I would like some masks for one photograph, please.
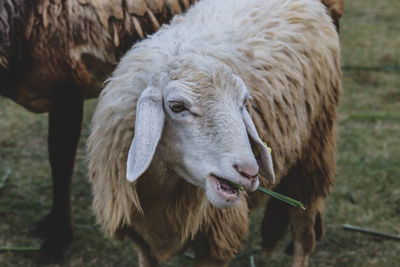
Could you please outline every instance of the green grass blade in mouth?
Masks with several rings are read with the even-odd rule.
[[[305,206],[299,201],[273,191],[260,186],[256,189],[263,192],[284,202],[295,207],[299,207],[304,210],[305,210]],[[243,186],[237,184],[226,180],[228,183],[236,187],[240,190],[244,191],[244,190]]]
[[[301,202],[284,195],[278,193],[260,186],[256,189],[263,192],[284,202],[285,202],[295,207],[299,207],[305,210],[305,207]]]

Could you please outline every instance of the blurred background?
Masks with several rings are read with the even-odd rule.
[[[317,244],[315,251],[310,258],[308,266],[398,266],[400,259],[400,242],[343,230],[342,226],[347,223],[388,233],[400,235],[400,0],[345,0],[345,11],[341,22],[340,37],[342,50],[343,94],[339,111],[337,157],[337,172],[335,186],[326,203],[325,222],[325,236]],[[44,216],[50,207],[52,189],[47,149],[47,114],[36,115],[5,98],[0,98],[0,246],[40,247],[40,240],[32,237],[30,233],[36,222]],[[50,266],[137,266],[137,258],[132,241],[118,242],[106,239],[96,224],[91,208],[91,191],[87,177],[87,163],[85,159],[85,145],[88,135],[88,125],[97,100],[90,100],[85,103],[85,120],[72,182],[72,198],[75,239],[66,254],[63,263],[45,265]],[[250,232],[241,252],[230,266],[289,266],[292,258],[283,252],[289,241],[288,235],[270,256],[259,252],[260,237],[259,232],[263,209],[253,211]],[[0,266],[38,266],[35,260],[35,252],[0,251]],[[162,266],[191,266],[192,258],[181,254]],[[3,183],[1,178],[8,178]]]

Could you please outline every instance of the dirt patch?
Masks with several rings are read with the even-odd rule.
[[[393,91],[385,92],[382,96],[383,101],[389,103],[400,102],[400,87],[397,91]]]
[[[353,80],[358,83],[361,84],[367,84],[378,85],[380,82],[379,76],[375,74],[370,72],[361,72],[359,73],[353,77]]]

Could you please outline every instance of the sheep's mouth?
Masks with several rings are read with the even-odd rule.
[[[233,202],[237,200],[239,196],[239,188],[234,184],[228,180],[214,175],[210,175],[211,181],[215,190],[220,197],[229,202]]]

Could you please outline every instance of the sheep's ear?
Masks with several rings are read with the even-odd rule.
[[[249,136],[259,152],[259,156],[260,172],[264,177],[268,179],[271,184],[275,183],[275,175],[273,169],[272,157],[270,152],[268,148],[262,141],[259,136],[257,132],[254,124],[247,110],[244,108],[242,112],[242,116]]]
[[[134,137],[130,147],[127,162],[127,180],[134,183],[146,170],[149,166],[155,153],[156,148],[161,136],[164,123],[165,114],[163,108],[163,103],[161,89],[151,86],[143,91],[137,103],[135,129]]]

